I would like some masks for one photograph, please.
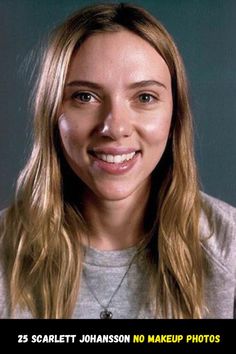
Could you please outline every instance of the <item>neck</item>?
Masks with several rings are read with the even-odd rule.
[[[90,192],[85,193],[86,204],[84,203],[83,215],[89,227],[89,241],[91,246],[97,249],[104,250],[114,250],[127,248],[135,245],[142,239],[144,232],[144,214],[149,195],[149,186],[138,190],[130,196],[121,200],[112,201],[100,199]]]

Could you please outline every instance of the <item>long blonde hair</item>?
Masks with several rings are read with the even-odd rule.
[[[149,256],[148,261],[150,268],[150,295],[155,311],[155,316],[178,318],[201,318],[203,302],[202,260],[199,233],[200,196],[193,150],[192,120],[188,102],[186,80],[181,57],[171,37],[159,22],[144,10],[135,6],[119,4],[89,6],[76,13],[53,32],[43,59],[35,100],[34,142],[31,155],[18,180],[14,204],[6,212],[2,226],[3,255],[10,295],[10,310],[13,315],[16,308],[27,308],[35,318],[71,318],[78,294],[83,256],[81,238],[81,233],[86,231],[86,224],[72,198],[68,186],[73,178],[79,181],[68,169],[63,159],[60,147],[57,120],[62,101],[65,82],[72,55],[87,38],[95,33],[127,29],[141,37],[152,45],[167,63],[171,75],[173,99],[174,105],[170,137],[164,154],[152,177],[152,186],[155,196],[150,207],[154,209],[152,234],[147,246]]]

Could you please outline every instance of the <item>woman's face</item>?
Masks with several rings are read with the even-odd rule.
[[[84,42],[73,57],[67,77],[64,98],[58,123],[64,153],[67,161],[75,173],[96,196],[105,200],[121,200],[136,194],[141,188],[146,189],[150,184],[150,176],[160,160],[166,146],[170,128],[172,113],[172,105],[171,77],[168,67],[162,58],[150,44],[138,36],[128,31],[124,30],[119,32],[97,34],[90,37]]]

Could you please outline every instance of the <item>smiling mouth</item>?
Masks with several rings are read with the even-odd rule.
[[[134,151],[130,153],[124,154],[113,154],[97,153],[93,151],[89,151],[90,154],[94,157],[102,161],[112,164],[121,164],[128,161],[132,160],[140,151]]]

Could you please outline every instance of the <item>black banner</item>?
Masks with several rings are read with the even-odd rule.
[[[234,335],[235,337],[235,320],[72,320],[0,320],[1,329],[0,334],[1,346],[6,346],[9,351],[14,350],[20,351],[25,353],[37,350],[43,353],[51,351],[67,353],[84,353],[91,352],[112,353],[112,350],[118,350],[122,353],[178,353],[182,354],[199,353],[230,353],[235,352]]]

